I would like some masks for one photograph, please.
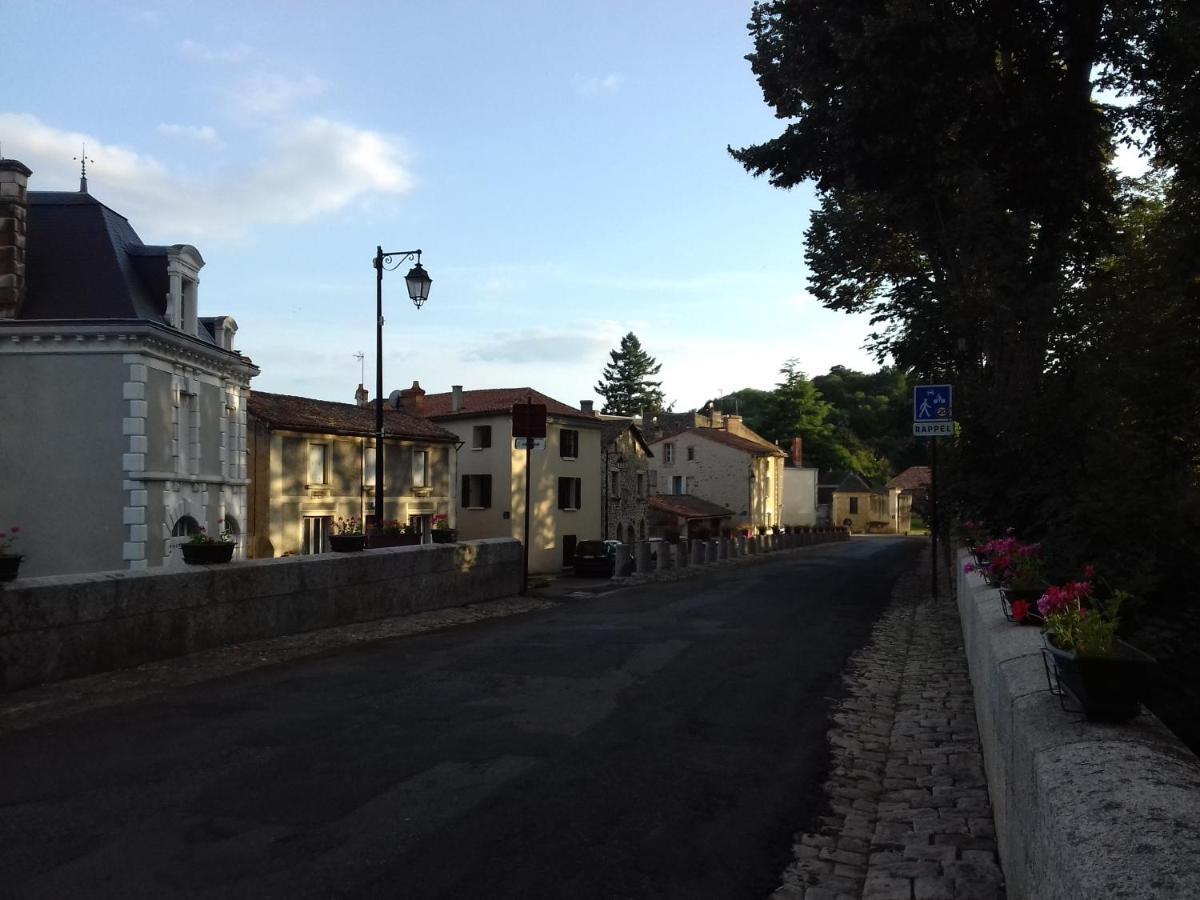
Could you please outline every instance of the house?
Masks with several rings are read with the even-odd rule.
[[[694,495],[733,512],[733,526],[767,527],[784,524],[781,519],[782,480],[784,452],[744,425],[741,416],[714,412],[710,419],[714,425],[698,424],[685,426],[678,430],[667,430],[650,442],[659,495]]]
[[[248,399],[248,447],[252,478],[247,540],[250,556],[261,557],[328,552],[331,528],[336,518],[354,518],[367,525],[374,520],[376,412],[360,385],[356,404],[253,391]],[[434,423],[388,406],[384,412],[384,517],[414,527],[427,542],[434,515],[446,515],[452,527],[455,515],[453,496],[457,436]]]
[[[930,493],[932,482],[932,469],[927,466],[911,466],[900,473],[887,482],[887,488],[899,488],[902,494],[909,497],[912,511],[928,522],[931,511]]]
[[[669,541],[713,538],[721,535],[727,528],[734,515],[732,511],[696,496],[684,494],[671,495],[657,495],[649,499],[649,514],[652,536],[661,537]]]
[[[784,524],[794,526],[813,526],[817,524],[818,469],[802,466],[802,438],[794,437],[788,457],[784,461],[781,506],[781,519]]]
[[[159,567],[178,553],[175,547],[197,530],[243,532],[248,488],[245,396],[258,368],[233,347],[238,324],[229,316],[200,316],[199,273],[205,262],[194,245],[145,245],[127,220],[88,193],[85,177],[78,192],[28,192],[30,169],[14,159],[0,159],[0,385],[0,457],[4,463],[4,489],[0,493],[0,522],[22,527],[23,576]]]
[[[602,466],[601,470],[603,502],[602,513],[602,534],[604,538],[630,543],[648,538],[647,502],[656,489],[649,462],[653,455],[640,430],[630,417],[602,416],[601,440]]]
[[[831,492],[830,497],[831,518],[834,524],[848,527],[852,532],[865,533],[895,533],[906,534],[910,530],[911,498],[904,496],[899,488],[873,488],[856,473],[848,472]]]
[[[528,387],[470,390],[455,385],[449,393],[426,394],[415,384],[409,412],[416,410],[459,437],[457,525],[460,539],[503,537],[524,538],[527,455],[530,462],[530,503],[529,572],[537,573],[557,572],[572,564],[577,541],[601,538],[603,499],[602,421],[592,410],[590,400],[577,409]],[[530,402],[547,406],[547,437],[532,450],[517,449],[512,433],[513,404]]]

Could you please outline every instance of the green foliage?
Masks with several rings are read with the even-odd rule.
[[[605,366],[601,380],[594,388],[604,399],[603,413],[629,416],[656,412],[663,409],[663,395],[660,381],[650,380],[661,370],[661,365],[643,349],[638,338],[631,331],[621,339],[620,347],[610,352],[610,363]]]

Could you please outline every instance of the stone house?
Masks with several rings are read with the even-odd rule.
[[[666,431],[650,443],[659,494],[696,496],[733,512],[732,526],[769,527],[782,524],[782,489],[784,452],[744,425],[741,416],[713,413],[714,427],[694,425],[675,431]]]
[[[653,455],[639,428],[630,418],[602,416],[602,466],[601,470],[603,503],[602,522],[602,537],[629,543],[648,537],[647,501],[655,492],[656,485],[652,479],[654,473],[649,464]]]
[[[931,468],[927,466],[911,466],[888,481],[886,487],[891,488],[899,488],[903,494],[909,497],[912,511],[928,521],[931,510],[930,494],[932,482]]]
[[[858,533],[892,533],[907,534],[911,526],[911,498],[903,494],[899,488],[873,488],[855,473],[849,471],[831,493],[830,507],[833,524],[845,526]]]
[[[261,557],[328,552],[332,525],[336,518],[355,518],[365,525],[373,522],[375,487],[375,409],[360,386],[357,405],[254,391],[248,400],[248,447],[252,476],[248,529],[249,556]],[[457,436],[429,421],[389,407],[384,411],[384,517],[416,528],[427,542],[434,515],[446,515],[452,528],[455,517],[453,495]]]
[[[649,500],[649,515],[652,537],[660,537],[671,542],[719,537],[727,530],[734,516],[730,510],[692,495],[679,494],[675,495],[656,495]]]
[[[29,192],[30,169],[16,160],[0,159],[0,384],[0,457],[4,462],[4,490],[0,492],[0,522],[22,526],[23,576],[159,567],[179,554],[175,547],[195,530],[243,532],[248,487],[245,396],[258,368],[233,347],[237,326],[231,316],[201,317],[198,275],[205,262],[194,245],[145,245],[126,219],[89,194],[83,177],[78,192]]]
[[[530,459],[530,505],[529,572],[552,573],[572,565],[577,541],[601,538],[603,501],[601,419],[593,412],[590,400],[577,409],[528,387],[470,390],[455,385],[450,393],[425,394],[415,382],[405,411],[426,416],[459,438],[457,524],[461,540],[504,536],[524,540],[526,457]],[[534,450],[517,449],[512,433],[512,407],[527,400],[547,406],[547,438]]]
[[[818,523],[818,469],[802,466],[802,438],[794,437],[788,457],[784,461],[781,508],[781,518],[784,525],[797,526],[812,526]]]

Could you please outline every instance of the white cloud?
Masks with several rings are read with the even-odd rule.
[[[625,80],[623,76],[615,73],[610,73],[603,76],[595,76],[586,79],[580,76],[575,76],[575,90],[580,96],[591,97],[606,94],[612,94],[618,91],[623,85]]]
[[[169,137],[176,137],[202,144],[214,146],[220,146],[221,142],[215,129],[211,126],[193,126],[176,124],[162,123],[157,127],[158,132]]]
[[[467,361],[476,362],[543,365],[549,363],[575,363],[586,357],[604,353],[610,347],[612,336],[590,327],[562,329],[531,329],[494,335],[484,339],[484,343],[466,352],[463,357]]]
[[[252,116],[277,116],[290,112],[302,102],[319,96],[326,90],[327,84],[323,79],[311,74],[295,78],[268,72],[255,72],[244,79],[231,94],[234,106],[241,111]]]
[[[153,156],[82,133],[56,128],[29,114],[0,113],[0,133],[5,135],[6,152],[34,169],[31,187],[35,190],[74,189],[79,174],[70,161],[84,141],[94,162],[90,169],[90,189],[101,201],[125,215],[147,242],[193,241],[208,238],[240,238],[267,224],[307,222],[345,209],[378,194],[402,195],[411,189],[412,181],[401,141],[397,137],[318,116],[262,124],[250,137],[264,146],[260,163],[241,167],[236,172],[217,170],[205,176],[178,174]]]
[[[245,44],[238,44],[234,46],[225,48],[213,48],[199,42],[188,39],[182,42],[181,51],[185,57],[199,62],[231,64],[245,61],[252,57],[253,53],[252,48]]]

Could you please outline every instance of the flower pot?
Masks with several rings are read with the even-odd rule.
[[[23,555],[17,554],[0,554],[0,581],[6,581],[15,579],[17,577],[20,564],[23,559]]]
[[[1157,663],[1153,657],[1122,641],[1117,641],[1113,655],[1108,657],[1081,656],[1074,652],[1062,650],[1055,646],[1048,635],[1043,635],[1046,653],[1053,662],[1054,672],[1060,691],[1066,691],[1080,704],[1089,719],[1112,721],[1125,721],[1138,715],[1140,708],[1139,701],[1145,697]],[[1048,682],[1051,676],[1047,666]]]
[[[1044,621],[1037,606],[1037,602],[1045,592],[1043,588],[1000,587],[1002,608],[1008,620],[1022,625],[1041,626]],[[1020,610],[1019,603],[1025,603],[1029,612],[1023,617],[1018,614]]]
[[[452,543],[457,541],[457,529],[434,529],[432,532],[432,541],[437,544]]]
[[[230,562],[235,546],[234,542],[212,542],[210,543],[185,543],[181,545],[185,564],[204,565]]]
[[[368,539],[367,546],[372,549],[384,547],[412,546],[420,543],[420,535],[412,534],[386,535],[382,534],[369,534]]]
[[[361,534],[334,534],[329,537],[331,549],[335,552],[356,552],[364,550],[366,543],[366,535]]]

